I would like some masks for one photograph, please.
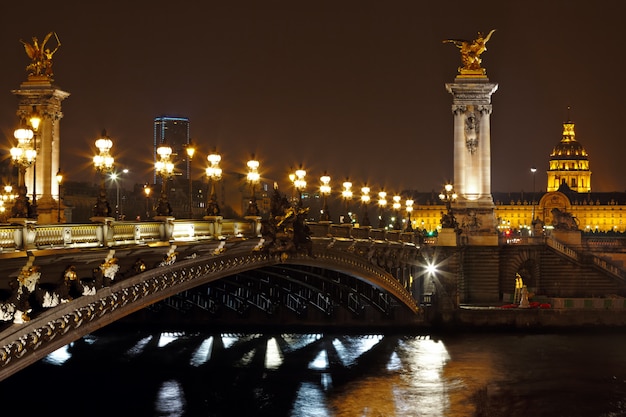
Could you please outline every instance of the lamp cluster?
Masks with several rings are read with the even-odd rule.
[[[409,231],[413,230],[411,215],[414,203],[413,199],[406,199],[403,206],[401,195],[391,195],[393,215],[389,224],[385,215],[388,203],[388,194],[383,189],[373,194],[371,187],[367,185],[360,186],[360,195],[356,195],[351,181],[347,177],[341,184],[339,195],[345,205],[345,211],[340,217],[340,223],[357,224],[367,227],[371,226],[367,207],[374,202],[371,194],[378,197],[376,203],[379,209],[378,227]],[[20,179],[16,195],[6,191],[0,201],[0,213],[7,209],[2,208],[5,201],[15,200],[13,207],[13,216],[26,217],[30,215],[28,201],[26,197],[25,170],[36,162],[37,154],[35,139],[40,120],[37,116],[30,119],[30,125],[25,123],[15,131],[16,146],[11,151],[13,162],[20,170]],[[94,142],[98,152],[93,158],[94,168],[101,177],[99,197],[93,211],[95,217],[110,217],[112,213],[107,198],[105,183],[105,176],[114,170],[115,159],[112,154],[113,141],[104,130],[101,136]],[[175,173],[172,148],[164,143],[156,149],[157,159],[154,166],[155,171],[161,182],[161,190],[158,204],[156,208],[156,216],[172,216],[172,210],[168,201],[168,182]],[[216,183],[222,179],[223,172],[220,166],[222,156],[214,149],[207,157],[208,164],[205,173],[210,185],[210,191],[206,206],[206,216],[220,216],[220,209],[216,193]],[[260,163],[253,154],[246,164],[247,169],[246,180],[250,187],[249,203],[245,212],[246,216],[260,217],[260,211],[257,204],[256,188],[261,178],[259,170]],[[323,199],[319,220],[325,222],[331,222],[328,200],[332,193],[331,176],[325,171],[320,178],[319,194]],[[297,194],[297,205],[303,207],[307,188],[307,171],[301,166],[288,175]],[[190,218],[192,214],[192,197],[191,162],[196,152],[196,146],[190,143],[185,149],[187,156],[190,183],[189,208]],[[448,184],[440,196],[450,211],[450,202],[457,196],[451,192],[452,186]],[[357,221],[357,214],[349,208],[355,196],[363,209],[361,221]],[[146,216],[150,217],[151,209],[150,198],[153,194],[150,186],[146,185],[144,189],[146,200]],[[63,175],[59,170],[57,180],[60,191]],[[61,208],[59,191],[58,221],[60,221]],[[401,213],[404,209],[406,216],[403,221]]]
[[[12,217],[17,218],[36,218],[36,213],[26,195],[27,189],[25,181],[26,169],[34,164],[37,156],[36,145],[34,139],[35,126],[39,128],[40,118],[36,117],[31,120],[31,125],[29,126],[22,120],[22,126],[15,130],[14,134],[17,144],[10,151],[13,164],[17,166],[19,174],[17,195],[12,208]],[[35,193],[33,190],[33,202],[35,202]]]

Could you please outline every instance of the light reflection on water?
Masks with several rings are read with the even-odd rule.
[[[184,413],[185,407],[184,394],[179,383],[176,381],[165,381],[159,389],[155,407],[156,415],[164,417],[181,417]]]
[[[26,394],[15,388],[27,384],[38,393],[40,400],[33,407],[53,401],[63,387],[89,379],[92,392],[106,392],[115,384],[115,393],[90,416],[109,415],[128,401],[136,408],[131,414],[152,416],[231,415],[308,417],[397,416],[522,416],[535,415],[566,416],[626,416],[626,335],[612,334],[517,335],[513,334],[467,334],[432,338],[428,336],[289,334],[151,334],[140,333],[118,334],[96,333],[58,350],[0,384],[0,391],[16,401],[28,401]],[[39,386],[41,374],[56,382]]]

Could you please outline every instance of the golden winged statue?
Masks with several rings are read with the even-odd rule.
[[[478,32],[478,37],[473,41],[453,39],[444,40],[443,43],[452,43],[459,48],[461,55],[462,66],[458,69],[460,74],[465,75],[484,75],[486,71],[481,66],[481,60],[480,56],[486,49],[486,43],[487,43],[496,29],[492,29],[485,37],[481,32]]]
[[[24,46],[27,56],[31,59],[31,63],[26,68],[26,69],[30,76],[43,76],[51,78],[53,74],[52,69],[52,58],[61,45],[59,38],[55,32],[49,32],[40,44],[37,37],[32,37],[32,44],[30,44],[21,40],[20,41]],[[56,46],[52,50],[45,46],[53,35],[56,41]]]

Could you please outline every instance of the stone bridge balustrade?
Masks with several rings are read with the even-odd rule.
[[[0,250],[27,250],[60,247],[113,247],[159,241],[197,241],[209,239],[226,239],[234,236],[251,238],[258,236],[258,223],[247,220],[172,220],[166,219],[162,222],[149,221],[145,222],[112,221],[83,224],[37,224],[0,226]],[[354,227],[350,225],[322,223],[308,223],[313,238],[331,236],[338,238],[398,241],[418,244],[416,233],[405,233],[395,230],[374,229],[369,227]],[[164,222],[171,223],[167,228]]]

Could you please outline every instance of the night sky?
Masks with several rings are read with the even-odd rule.
[[[478,33],[496,29],[482,57],[490,81],[500,84],[492,99],[491,131],[492,159],[492,191],[530,191],[533,183],[530,166],[537,165],[536,190],[545,190],[549,153],[559,141],[569,105],[578,139],[590,154],[593,191],[626,191],[624,132],[626,45],[623,31],[626,8],[621,0],[586,2],[558,1],[352,1],[116,1],[35,1],[2,3],[0,7],[0,130],[2,146],[10,147],[17,121],[17,98],[10,92],[28,77],[25,68],[29,61],[20,42],[55,30],[63,44],[54,57],[54,84],[71,94],[63,103],[61,167],[73,181],[94,180],[93,143],[104,127],[114,142],[112,152],[121,168],[129,168],[136,183],[151,180],[153,118],[164,115],[189,117],[192,137],[204,155],[217,146],[224,170],[245,172],[245,163],[253,152],[261,162],[261,176],[286,182],[290,168],[304,165],[310,187],[317,187],[324,169],[332,176],[334,189],[348,176],[357,188],[366,182],[374,189],[437,191],[453,176],[453,133],[452,98],[443,84],[454,81],[461,58],[456,46],[441,43],[446,38],[474,39]],[[195,157],[195,177],[200,178],[206,164],[204,156]]]

